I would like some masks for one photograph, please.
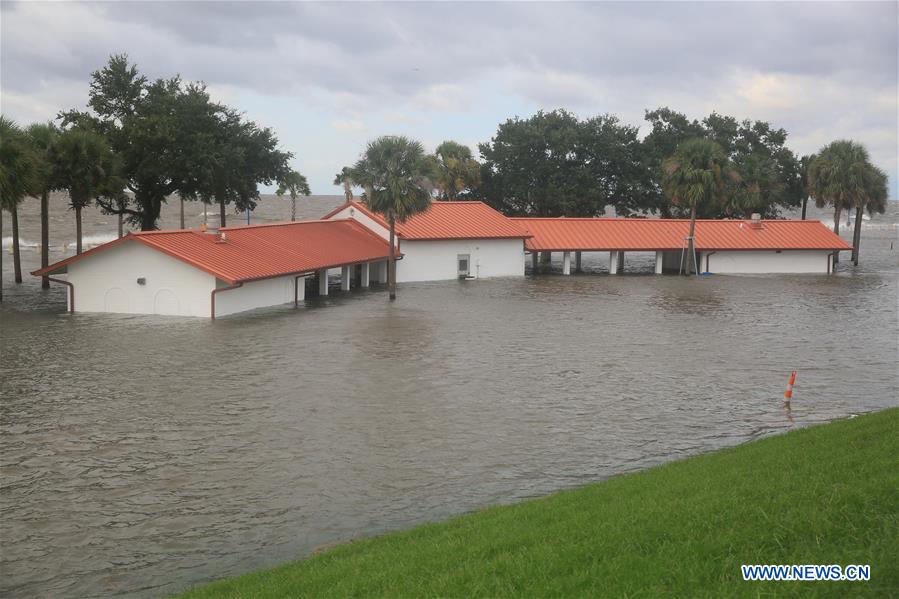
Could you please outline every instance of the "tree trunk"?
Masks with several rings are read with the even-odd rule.
[[[123,214],[119,213],[118,215],[117,230],[118,239],[119,238],[123,237],[124,233],[124,219]]]
[[[396,298],[396,267],[395,244],[395,220],[391,214],[389,220],[390,227],[389,240],[390,247],[389,250],[388,277],[389,300],[393,302]]]
[[[686,264],[685,275],[688,275],[698,273],[698,268],[695,257],[695,240],[694,238],[695,234],[696,214],[697,210],[695,201],[691,208],[691,216],[687,251],[688,253]],[[691,263],[692,265],[692,273],[691,270]]]
[[[296,219],[296,197],[291,196],[291,221],[295,221]]]
[[[76,223],[76,255],[82,253],[82,222],[81,207],[75,207]]]
[[[180,229],[185,229],[185,218],[184,205],[184,201],[183,197],[179,193],[180,207]]]
[[[49,265],[49,192],[45,189],[41,195],[41,267],[44,268]],[[47,289],[51,286],[48,276],[42,276],[41,288]]]
[[[859,204],[856,209],[856,219],[854,227],[853,240],[853,247],[851,255],[851,259],[854,265],[857,266],[859,259],[859,250],[861,234],[861,226],[863,218],[864,206]]]
[[[808,198],[807,194],[803,199],[802,201],[801,220],[806,220],[807,210]]]
[[[218,200],[220,209],[220,226],[225,228],[226,224],[226,214],[225,201],[224,196],[220,196]]]
[[[12,237],[13,260],[14,266],[14,281],[18,284],[22,283],[21,260],[20,252],[19,229],[18,224],[17,205],[13,204],[11,207]]]
[[[835,205],[834,222],[833,232],[839,236],[840,222],[842,209],[842,205],[838,203]],[[833,256],[833,264],[839,263],[839,251],[834,251]]]

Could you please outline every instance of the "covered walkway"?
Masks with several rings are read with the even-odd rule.
[[[571,274],[573,253],[575,272],[580,270],[582,252],[609,252],[609,274],[622,273],[625,252],[656,252],[655,273],[678,271],[688,238],[690,221],[685,219],[595,218],[521,218],[513,218],[531,237],[526,240],[526,250],[531,253],[534,272],[539,269],[538,253],[562,252],[562,273]],[[713,254],[720,254],[717,261],[724,268],[750,268],[749,260],[767,260],[767,254],[789,252],[778,259],[783,269],[797,268],[806,273],[808,256],[796,252],[824,253],[852,248],[819,221],[760,220],[697,220],[695,234],[695,246],[700,271],[711,271]],[[818,265],[830,272],[832,263]],[[733,266],[735,254],[741,264]]]

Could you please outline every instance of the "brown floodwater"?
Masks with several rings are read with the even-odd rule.
[[[860,268],[841,263],[833,276],[604,276],[608,255],[584,255],[588,275],[402,285],[392,305],[381,290],[359,291],[219,320],[123,315],[65,314],[63,289],[42,292],[34,276],[15,286],[4,240],[0,430],[0,548],[0,596],[163,596],[199,583],[301,558],[323,544],[404,528],[497,503],[513,502],[803,426],[897,405],[899,392],[897,306],[897,204],[866,227]],[[25,269],[38,266],[36,202],[28,204],[21,217]],[[56,202],[52,225],[53,260],[72,242],[72,216]],[[108,240],[115,231],[115,219],[89,211],[85,228],[90,241]],[[304,217],[321,216],[341,198],[321,197],[300,201]],[[253,221],[285,218],[288,204],[267,197]],[[630,255],[626,267],[632,274],[652,271],[652,256]],[[781,398],[791,369],[799,372],[790,411]],[[189,206],[189,223],[202,220],[196,205]],[[177,209],[168,208],[164,223],[176,224]]]

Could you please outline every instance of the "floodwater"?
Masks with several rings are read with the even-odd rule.
[[[579,276],[401,285],[397,303],[390,304],[381,290],[351,293],[217,321],[159,317],[65,314],[62,288],[43,293],[34,277],[13,285],[10,257],[4,250],[0,451],[2,458],[0,596],[163,596],[202,582],[300,558],[322,545],[437,520],[495,503],[513,502],[790,429],[897,405],[897,277],[899,258],[896,203],[865,230],[861,268],[842,263],[834,276]],[[59,209],[53,218],[54,260],[64,254],[61,244],[72,239],[71,213]],[[114,219],[91,212],[86,215],[86,233],[98,240],[115,232]],[[38,238],[35,201],[20,218],[26,244]],[[340,198],[324,197],[300,202],[304,216],[321,215]],[[286,203],[268,198],[256,216],[274,220],[286,216]],[[799,370],[792,406],[787,411],[781,399],[790,370]],[[628,256],[628,271],[651,271],[652,258]],[[587,269],[602,272],[608,255],[584,255]],[[39,254],[27,247],[22,251],[27,271],[36,268]],[[175,224],[178,210],[168,210],[165,223]],[[188,207],[191,224],[200,218],[194,205]]]

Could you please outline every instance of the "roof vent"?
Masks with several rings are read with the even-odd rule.
[[[760,213],[753,213],[751,216],[750,227],[754,229],[762,229],[763,227]]]

